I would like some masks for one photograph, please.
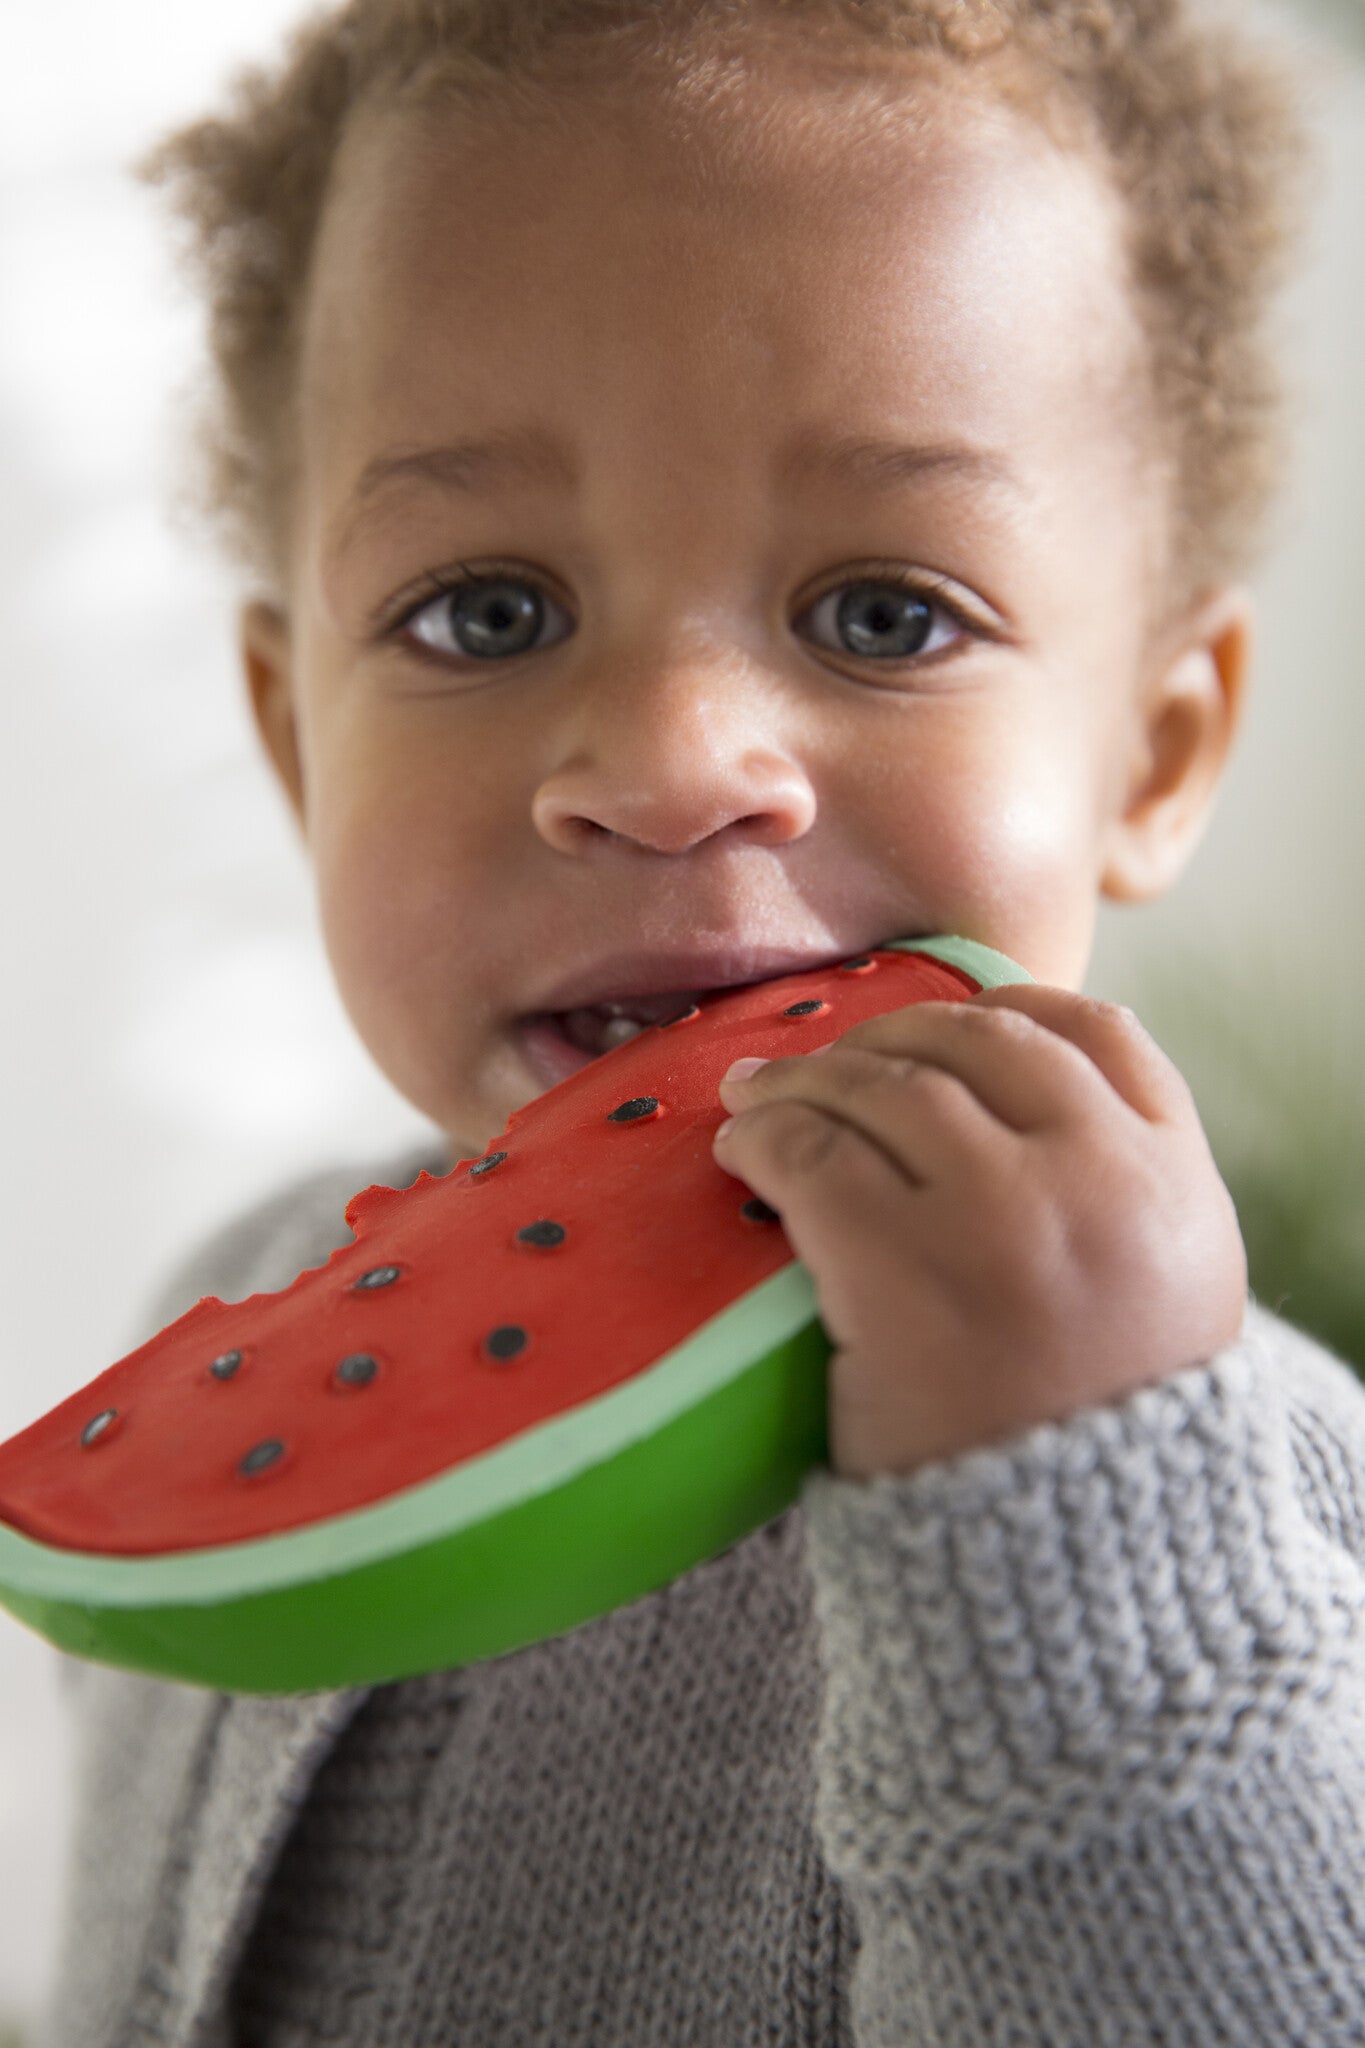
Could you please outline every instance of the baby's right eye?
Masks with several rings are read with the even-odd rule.
[[[477,660],[511,659],[539,647],[548,609],[565,617],[559,606],[525,578],[498,575],[475,577],[433,578],[440,594],[421,603],[400,621],[400,630],[429,650],[448,659],[462,656]]]

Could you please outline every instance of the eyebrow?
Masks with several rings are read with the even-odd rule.
[[[917,444],[849,436],[832,438],[809,433],[790,442],[778,464],[778,476],[784,484],[794,484],[814,475],[876,491],[890,491],[934,473],[945,473],[999,485],[1022,497],[1029,495],[1025,486],[1004,456],[960,442]]]
[[[570,494],[580,488],[581,468],[568,448],[546,429],[528,425],[450,444],[392,452],[375,457],[364,468],[354,488],[331,550],[340,553],[366,522],[375,496],[393,483],[408,480],[432,485],[448,494],[478,496],[512,483]],[[814,477],[874,492],[889,492],[933,474],[951,475],[996,485],[1024,498],[1029,492],[1003,456],[959,442],[911,444],[886,439],[834,436],[808,431],[788,442],[777,462],[775,476],[784,489]]]

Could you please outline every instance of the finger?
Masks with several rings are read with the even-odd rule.
[[[792,1248],[816,1279],[821,1318],[835,1346],[854,1347],[874,1334],[860,1326],[872,1313],[886,1313],[887,1273],[904,1271],[906,1243],[915,1229],[916,1194],[894,1163],[858,1129],[800,1102],[780,1100],[736,1120],[726,1137],[717,1141],[718,1163],[743,1181],[778,1213]]]
[[[993,1010],[1010,1009],[1028,1015],[1081,1050],[1119,1096],[1148,1122],[1185,1120],[1193,1106],[1193,1095],[1178,1068],[1128,1007],[1041,983],[997,986],[974,997],[967,1007]]]
[[[746,1081],[724,1077],[720,1091],[725,1106],[747,1121],[759,1108],[780,1104],[800,1105],[851,1125],[916,1186],[939,1180],[1008,1139],[1009,1134],[963,1079],[943,1065],[840,1041],[814,1055],[769,1060]]]
[[[1064,989],[1030,984],[1000,986],[960,1004],[922,1003],[853,1026],[841,1042],[944,1063],[963,1078],[1000,1120],[1019,1132],[1042,1129],[1088,1116],[1113,1112],[1116,1098],[1129,1110],[1150,1120],[1177,1115],[1190,1096],[1181,1077],[1130,1011]]]
[[[973,1101],[998,1131],[1020,1134],[1055,1126],[1101,1106],[1113,1108],[1113,1092],[1081,1050],[1018,1011],[975,1009],[968,1003],[921,1003],[852,1027],[836,1047],[815,1061],[808,1056],[769,1061],[744,1081],[728,1073],[721,1082],[721,1100],[732,1110],[783,1097],[806,1100],[850,1117],[872,1132],[888,1122],[896,1135],[905,1135],[896,1098],[918,1076],[917,1096],[957,1092]],[[851,1107],[855,1095],[865,1102],[861,1114]]]

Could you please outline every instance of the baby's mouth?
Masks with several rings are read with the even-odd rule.
[[[522,1019],[519,1027],[523,1046],[534,1067],[550,1085],[639,1035],[644,1029],[685,1012],[695,1000],[693,992],[677,992],[611,1000],[559,1012],[537,1013]]]
[[[608,1001],[552,1014],[552,1020],[557,1024],[571,1044],[595,1057],[627,1042],[646,1028],[684,1010],[696,998],[690,993],[669,994]]]

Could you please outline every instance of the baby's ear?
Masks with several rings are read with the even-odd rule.
[[[1126,792],[1117,813],[1107,824],[1100,892],[1113,900],[1146,901],[1161,897],[1179,877],[1204,833],[1241,718],[1251,658],[1254,614],[1251,594],[1239,585],[1205,593],[1158,638],[1139,687],[1131,718]]]
[[[256,600],[242,607],[239,620],[240,651],[256,727],[300,827],[306,826],[302,768],[292,681],[291,640],[287,615],[276,606]]]

